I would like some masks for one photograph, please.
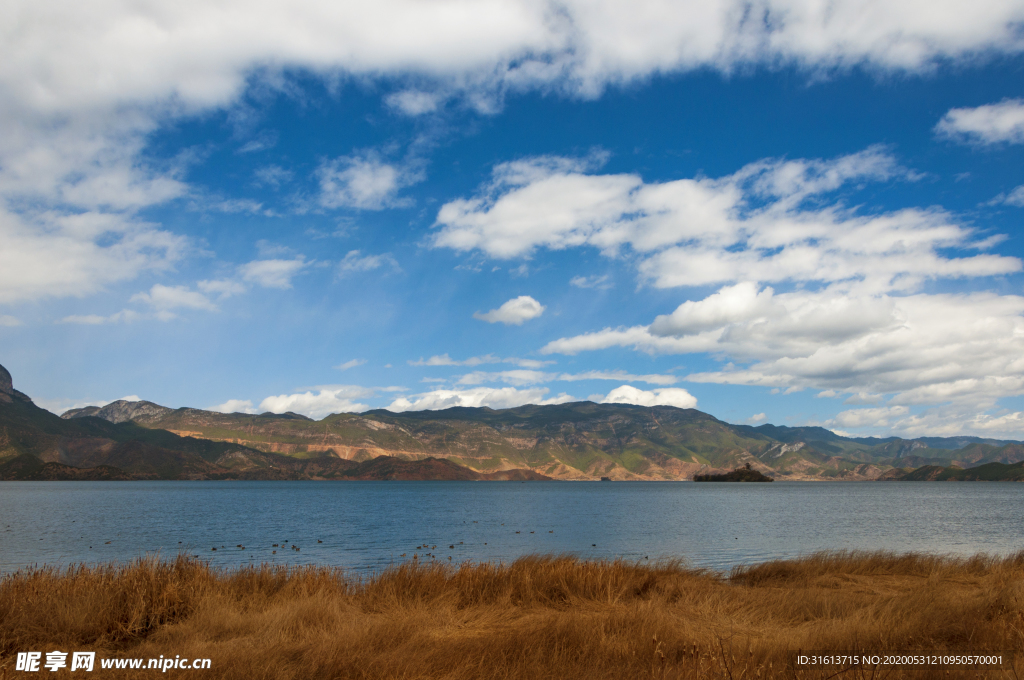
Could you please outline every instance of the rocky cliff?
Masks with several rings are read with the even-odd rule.
[[[14,389],[12,376],[6,368],[0,365],[0,403],[12,403],[17,400],[19,401],[31,403],[31,399],[26,395]]]

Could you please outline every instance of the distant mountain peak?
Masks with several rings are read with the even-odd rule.
[[[98,417],[113,423],[120,423],[135,421],[144,423],[157,421],[174,410],[148,401],[134,401],[118,400],[101,407],[93,406],[70,410],[62,414],[60,418],[67,419],[86,417]]]

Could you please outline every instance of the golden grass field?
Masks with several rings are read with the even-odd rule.
[[[201,561],[183,557],[171,562],[141,561],[127,566],[44,568],[9,575],[0,580],[0,678],[49,677],[351,679],[480,678],[523,679],[680,678],[826,678],[836,671],[796,669],[792,660],[794,650],[1014,650],[1017,655],[1013,667],[983,674],[967,669],[918,671],[852,669],[837,678],[1024,677],[1024,552],[1004,558],[961,558],[883,553],[824,553],[794,560],[768,562],[720,574],[669,562],[584,561],[566,557],[526,557],[509,564],[421,565],[410,562],[364,578],[326,567],[286,568],[265,566],[231,571],[213,570]],[[210,670],[108,670],[25,673],[14,670],[17,651],[94,650],[98,657],[209,657]]]

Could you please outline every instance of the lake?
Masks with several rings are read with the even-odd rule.
[[[226,567],[252,563],[321,564],[368,571],[430,552],[440,561],[510,561],[522,555],[568,553],[584,558],[681,558],[694,565],[723,570],[739,564],[828,550],[849,549],[1005,554],[1024,549],[1024,484],[988,482],[934,483],[861,482],[741,484],[676,482],[199,482],[0,482],[0,573],[40,564],[124,562],[146,554],[172,558],[181,551]]]

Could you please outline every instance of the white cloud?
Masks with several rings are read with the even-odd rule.
[[[481,366],[485,364],[510,364],[525,369],[541,369],[556,363],[551,360],[542,360],[531,358],[521,358],[514,356],[503,357],[492,354],[485,354],[481,356],[473,356],[460,360],[455,359],[445,353],[441,354],[436,354],[427,359],[421,358],[407,363],[411,366]]]
[[[580,276],[573,277],[570,281],[570,285],[580,288],[587,289],[610,289],[613,285],[609,280],[609,275],[595,276],[588,277]]]
[[[949,110],[934,128],[938,134],[960,141],[987,144],[1005,143],[1016,144],[1024,143],[1024,99],[1005,99],[999,103],[970,108],[957,108]]]
[[[649,374],[641,375],[631,374],[621,370],[609,371],[598,371],[594,370],[575,374],[563,373],[557,376],[557,380],[564,381],[599,380],[632,381],[645,382],[651,384],[668,385],[675,384],[678,380],[675,376],[663,374]]]
[[[745,282],[725,288],[703,300],[683,302],[672,314],[657,317],[650,327],[651,333],[661,336],[676,336],[695,335],[701,332],[748,320],[765,315],[772,300],[773,292],[770,288],[759,293],[756,284],[749,282]]]
[[[197,282],[197,288],[204,293],[211,295],[217,295],[220,300],[247,292],[246,287],[237,281],[223,279],[221,280],[202,280]]]
[[[866,427],[879,428],[889,428],[896,421],[909,413],[909,409],[904,406],[895,406],[866,409],[854,409],[841,412],[826,424],[847,428],[862,428]]]
[[[420,410],[437,410],[455,407],[489,407],[495,409],[513,408],[527,404],[537,404],[541,405],[567,403],[576,400],[572,396],[562,393],[555,397],[545,398],[549,391],[545,388],[517,389],[513,387],[497,388],[480,387],[464,390],[451,390],[441,389],[411,396],[413,398],[399,397],[386,407],[389,411],[398,412]]]
[[[346,370],[363,365],[367,363],[365,359],[353,359],[334,367],[335,368],[341,370]]]
[[[315,392],[311,390],[301,393],[286,394],[266,397],[258,406],[258,411],[275,413],[296,412],[318,420],[334,413],[353,412],[361,412],[367,410],[368,406],[355,400],[373,396],[374,390],[357,386],[336,385],[317,387]]]
[[[446,352],[445,354],[432,356],[428,359],[411,360],[406,363],[412,366],[475,366],[489,364],[507,363],[526,368],[538,369],[557,362],[550,360],[541,360],[523,359],[514,357],[502,358],[490,354],[474,357],[463,360],[453,360]]]
[[[520,369],[512,370],[491,372],[487,371],[475,371],[458,377],[457,384],[474,385],[495,382],[501,382],[517,386],[531,385],[554,381],[563,381],[574,382],[590,380],[635,381],[661,385],[670,385],[679,381],[675,376],[658,374],[634,375],[621,370],[607,371],[594,370],[574,374],[566,373],[554,373],[537,370]]]
[[[260,259],[266,259],[283,258],[293,254],[294,252],[291,248],[275,242],[265,239],[258,239],[255,245]]]
[[[132,279],[144,271],[155,272],[165,271],[182,257],[186,244],[185,239],[159,229],[155,225],[128,217],[97,212],[69,213],[47,212],[30,216],[13,214],[0,205],[0,297],[0,304],[66,296],[81,297],[100,291],[110,284]],[[4,158],[0,150],[0,166]]]
[[[339,275],[343,275],[368,272],[383,267],[388,267],[395,271],[401,271],[401,268],[393,256],[389,253],[385,253],[377,255],[362,255],[360,250],[353,250],[348,252],[344,258],[338,263],[338,271]]]
[[[764,412],[753,415],[747,420],[752,423],[756,423],[764,421],[767,417]]]
[[[883,396],[879,394],[873,394],[865,392],[860,392],[851,395],[843,401],[844,404],[855,405],[874,405],[878,404],[883,400]]]
[[[236,153],[243,154],[256,152],[266,150],[275,147],[279,140],[279,134],[275,131],[264,130],[240,147],[238,149]]]
[[[371,153],[364,156],[345,156],[322,164],[317,172],[320,188],[319,204],[326,208],[340,208],[344,207],[368,210],[379,210],[389,207],[403,207],[409,202],[395,198],[398,190],[419,180],[422,175],[412,170],[384,162],[375,154]]]
[[[590,245],[611,258],[627,248],[636,252],[641,278],[660,288],[707,285],[745,279],[759,281],[859,282],[876,290],[908,290],[929,279],[985,276],[1019,271],[1019,259],[976,252],[993,244],[974,241],[971,230],[959,225],[953,216],[937,208],[907,208],[890,213],[866,214],[844,207],[835,194],[855,183],[915,179],[915,174],[901,168],[882,148],[870,148],[862,152],[830,160],[766,160],[755,162],[728,176],[646,183],[638,175],[586,175],[584,166],[570,159],[535,158],[496,166],[495,179],[479,197],[448,202],[439,211],[433,245],[463,251],[478,250],[497,258],[525,257],[538,248],[561,249]],[[951,250],[969,251],[951,257]]]
[[[661,317],[659,325],[604,330],[550,342],[541,352],[575,353],[622,345],[653,353],[709,353],[736,361],[722,370],[687,375],[689,381],[767,386],[788,391],[810,388],[824,390],[821,397],[850,392],[849,404],[878,404],[886,394],[892,395],[888,409],[917,405],[955,405],[962,416],[968,405],[975,415],[993,408],[998,399],[1024,393],[1024,297],[991,293],[888,295],[827,288],[818,292],[798,291],[781,294],[742,283],[723,289],[695,303],[684,303],[674,314]],[[876,410],[857,415],[868,427],[869,415],[882,413]],[[883,414],[891,425],[898,412],[888,411]],[[836,421],[841,427],[858,427],[850,420]]]
[[[546,308],[533,298],[529,296],[520,296],[506,302],[497,309],[493,309],[486,313],[475,312],[472,317],[490,323],[502,323],[506,325],[521,325],[526,321],[541,316]]]
[[[23,325],[22,321],[15,317],[10,315],[0,315],[0,327],[14,327],[18,326]]]
[[[409,116],[417,116],[437,111],[444,99],[440,94],[413,90],[405,90],[388,96],[385,101],[391,107]]]
[[[232,413],[243,413],[252,414],[256,413],[251,400],[246,400],[230,399],[219,405],[212,407],[211,410],[216,412],[229,414]]]
[[[255,260],[239,267],[239,271],[244,281],[269,288],[290,289],[292,286],[291,279],[311,264],[302,255],[292,259],[273,259]]]
[[[906,437],[927,436],[957,436],[967,434],[986,437],[1005,437],[1019,440],[1024,437],[1024,412],[1005,412],[997,414],[982,413],[957,404],[930,409],[922,413],[902,416],[898,414],[889,429]]]
[[[866,409],[853,409],[842,412],[820,424],[844,436],[859,436],[840,428],[844,424],[852,430],[860,430],[861,434],[874,434],[887,433],[909,438],[925,436],[961,436],[968,435],[997,438],[1020,439],[1024,436],[1024,412],[1003,409],[993,413],[979,412],[973,404],[953,402],[929,408],[917,413],[902,405],[890,405]]]
[[[1002,196],[1000,202],[1017,207],[1024,207],[1024,185],[1021,185],[1012,190],[1008,195]]]
[[[84,325],[99,325],[111,322],[111,318],[104,316],[92,314],[93,315],[71,315],[63,317],[60,321],[60,323],[64,323]]]
[[[623,385],[610,391],[600,403],[618,403],[648,406],[666,405],[681,408],[695,408],[697,404],[697,399],[684,389],[678,388],[663,388],[646,391],[627,385]]]
[[[217,311],[216,305],[199,292],[190,290],[184,286],[165,286],[161,284],[155,284],[148,293],[137,293],[131,297],[129,301],[146,303],[159,311],[167,311],[180,308],[199,309],[210,311]]]
[[[289,182],[294,177],[294,172],[276,165],[269,165],[256,169],[253,173],[258,185],[268,185],[278,189],[283,184]]]
[[[124,309],[116,313],[106,316],[91,314],[93,315],[70,315],[62,318],[58,323],[86,325],[99,325],[111,323],[128,323],[138,319],[141,315],[133,310]]]
[[[477,371],[461,376],[457,382],[464,385],[474,385],[492,382],[502,382],[516,386],[531,385],[550,381],[556,378],[556,374],[548,373],[541,371],[525,369],[518,369],[498,372]]]
[[[4,23],[21,27],[3,42],[0,79],[11,96],[35,109],[64,111],[114,102],[154,101],[177,94],[185,108],[224,106],[240,93],[246,76],[258,65],[375,75],[408,73],[457,78],[470,85],[500,79],[519,86],[568,80],[568,85],[590,91],[607,82],[622,82],[656,73],[709,67],[728,71],[746,63],[794,63],[811,69],[867,63],[886,69],[925,69],[938,59],[1021,51],[1018,25],[1024,14],[1016,2],[990,2],[968,6],[952,1],[930,3],[925,11],[907,1],[868,5],[852,0],[841,0],[826,7],[806,0],[767,0],[754,8],[735,0],[680,6],[650,0],[623,5],[572,0],[561,3],[497,0],[474,3],[447,1],[425,5],[407,0],[390,0],[368,7],[313,3],[287,8],[274,4],[222,0],[218,2],[180,4],[155,13],[151,8],[111,4],[86,7],[68,1],[42,9],[31,4],[7,8]]]
[[[448,92],[480,111],[495,110],[504,92],[537,89],[595,97],[605,86],[637,81],[651,76],[704,69],[730,73],[749,66],[798,67],[809,74],[861,65],[876,69],[924,73],[938,64],[1019,54],[1024,47],[1020,31],[1024,8],[1019,2],[945,0],[919,6],[910,0],[887,2],[788,0],[726,0],[678,5],[652,0],[628,3],[536,0],[437,1],[387,0],[376,3],[307,2],[299,5],[235,0],[165,3],[16,2],[0,5],[0,25],[15,27],[0,42],[0,114],[5,124],[0,142],[0,200],[34,207],[0,217],[0,302],[87,295],[150,270],[165,268],[180,254],[182,239],[155,226],[135,223],[132,211],[187,195],[181,161],[158,168],[142,154],[155,131],[179,118],[233,105],[248,86],[285,88],[291,73],[421,82],[425,85],[392,95],[387,101],[406,114],[424,113],[441,104],[430,92]],[[411,178],[407,171],[366,154],[327,162],[323,175],[323,207],[382,208],[396,203],[396,191]],[[98,217],[123,222],[106,237],[81,235],[44,219],[52,209],[69,219]],[[611,176],[604,187],[580,187],[613,198],[631,178]],[[270,132],[243,149],[265,148],[274,142]]]
[[[212,210],[228,214],[237,214],[241,213],[248,214],[273,214],[268,211],[265,211],[261,202],[249,199],[217,199],[201,204],[197,203],[195,208],[200,209]]]

